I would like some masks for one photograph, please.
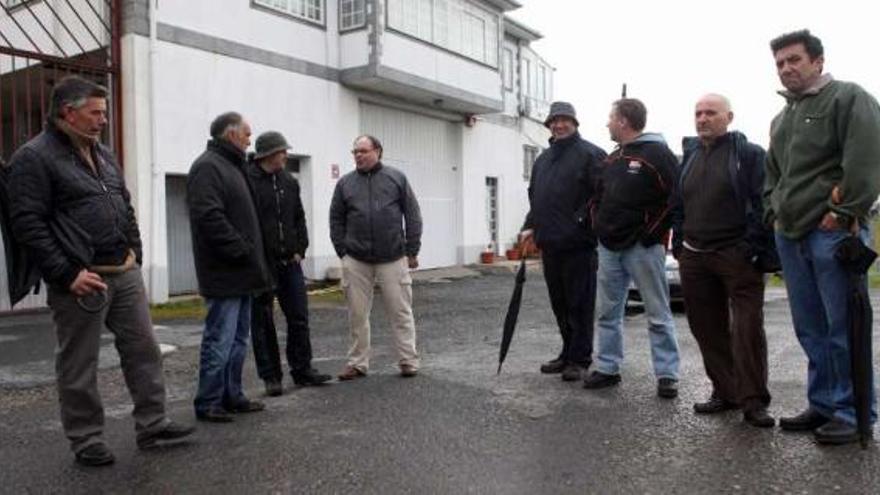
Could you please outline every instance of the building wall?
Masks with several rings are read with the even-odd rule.
[[[147,242],[145,265],[152,300],[165,301],[169,294],[169,267],[178,256],[169,250],[169,238],[178,251],[186,225],[179,222],[181,207],[180,189],[193,160],[205,149],[210,121],[221,112],[237,109],[250,121],[254,136],[269,129],[282,132],[292,144],[291,153],[301,157],[300,177],[311,243],[304,267],[308,278],[324,278],[339,264],[329,239],[328,211],[337,178],[354,168],[350,153],[352,139],[372,124],[364,118],[363,108],[376,108],[387,117],[403,110],[413,122],[442,124],[455,143],[448,162],[457,170],[444,172],[454,183],[454,208],[446,214],[431,215],[430,223],[450,222],[448,242],[456,252],[451,262],[473,263],[489,237],[486,222],[486,176],[499,179],[499,251],[511,245],[527,210],[527,182],[523,175],[523,144],[546,143],[546,130],[534,121],[518,116],[521,109],[514,105],[504,114],[477,118],[475,125],[466,126],[464,117],[425,104],[419,105],[342,85],[339,75],[342,69],[370,64],[370,29],[338,33],[335,1],[327,0],[326,27],[317,27],[237,1],[221,16],[215,15],[216,3],[208,0],[194,0],[186,2],[161,2],[155,40],[131,33],[123,38],[126,156],[126,176]],[[380,63],[496,99],[502,95],[500,73],[393,32],[383,32]],[[393,147],[404,148],[405,129],[388,130],[389,157],[396,156]],[[396,155],[416,158],[416,164],[399,163],[404,168],[424,163],[411,148]],[[426,202],[446,197],[424,186]],[[431,173],[415,168],[410,172],[424,183]],[[437,249],[435,241],[424,245],[423,250]],[[504,97],[517,99],[516,88]],[[473,64],[473,71],[461,70]]]

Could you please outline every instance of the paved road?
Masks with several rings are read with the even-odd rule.
[[[0,492],[285,493],[729,493],[876,493],[880,482],[880,457],[875,445],[865,452],[854,446],[824,448],[816,446],[810,436],[746,427],[736,411],[713,417],[695,417],[690,406],[711,392],[683,315],[676,318],[683,355],[681,397],[671,402],[656,398],[643,315],[635,314],[626,319],[627,360],[620,388],[592,392],[536,372],[539,364],[559,351],[543,280],[534,273],[527,283],[519,328],[502,375],[495,374],[500,327],[512,283],[510,274],[488,273],[478,277],[424,282],[415,285],[416,311],[425,369],[416,379],[398,378],[381,309],[374,314],[374,362],[368,379],[307,389],[289,387],[284,397],[267,399],[268,411],[242,417],[233,425],[201,424],[194,442],[160,452],[139,452],[134,445],[130,406],[111,352],[107,351],[100,379],[107,415],[106,438],[118,459],[111,468],[86,469],[75,466],[59,426],[55,393],[51,385],[39,385],[45,371],[45,354],[52,341],[43,324],[29,329],[30,344],[21,343],[24,323],[0,325],[0,394]],[[783,292],[770,292],[766,307],[773,414],[791,413],[803,408],[805,361],[792,334]],[[197,368],[198,324],[174,321],[157,331],[162,342],[178,348],[165,358],[172,417],[189,422]],[[319,369],[334,372],[341,367],[347,343],[344,307],[313,307],[313,341]],[[260,397],[262,390],[249,357],[245,373],[249,395]],[[10,377],[18,369],[32,369],[30,384]],[[10,362],[9,347],[15,348],[16,363]]]

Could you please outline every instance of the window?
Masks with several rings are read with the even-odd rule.
[[[534,146],[528,145],[524,145],[523,148],[524,153],[523,160],[523,178],[527,181],[530,179],[532,168],[536,160],[539,153],[539,148]]]
[[[252,0],[254,4],[269,8],[307,21],[323,25],[324,21],[324,0]]]
[[[547,66],[542,64],[541,69],[541,74],[538,78],[538,87],[542,89],[538,93],[538,98],[541,98],[542,101],[547,101],[549,98],[549,92],[547,88]]]
[[[340,16],[340,30],[347,30],[365,26],[366,17],[365,0],[340,0],[339,4]]]
[[[506,48],[503,49],[502,68],[502,74],[504,89],[509,90],[513,90],[513,54],[512,50]]]
[[[524,94],[528,96],[532,96],[532,80],[531,61],[527,59],[523,59],[523,78],[525,82]]]
[[[428,42],[494,67],[498,67],[499,27],[499,15],[480,8],[465,0],[388,0],[386,5],[389,27]]]

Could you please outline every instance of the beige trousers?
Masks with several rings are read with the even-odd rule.
[[[372,264],[359,261],[347,255],[342,260],[342,284],[348,304],[350,330],[352,338],[352,343],[348,355],[348,364],[364,373],[368,370],[371,353],[370,334],[370,316],[375,285],[378,284],[387,317],[390,321],[395,348],[399,357],[398,364],[419,367],[419,360],[416,348],[415,325],[412,309],[412,281],[405,257],[393,262]]]

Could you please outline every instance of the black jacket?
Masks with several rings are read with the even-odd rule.
[[[99,143],[91,148],[96,172],[76,152],[69,137],[53,123],[49,123],[44,131],[17,150],[10,161],[9,186],[12,230],[17,242],[25,246],[32,259],[36,262],[44,279],[50,284],[66,291],[81,270],[89,265],[104,265],[121,264],[130,249],[135,251],[139,263],[141,259],[141,239],[129,193],[125,186],[121,171],[110,151]],[[76,238],[59,238],[59,232],[76,232]]]
[[[731,143],[731,154],[727,161],[731,181],[733,185],[739,210],[730,214],[738,215],[745,220],[746,226],[745,240],[749,247],[748,256],[756,268],[764,272],[779,271],[780,267],[772,232],[763,223],[763,208],[762,195],[765,173],[764,167],[766,155],[765,150],[759,146],[749,142],[744,134],[734,131],[726,134]],[[683,227],[684,223],[684,211],[681,186],[691,168],[696,154],[701,146],[699,138],[693,137],[685,137],[682,144],[683,154],[681,175],[674,199],[673,222],[673,253],[677,255],[683,247],[684,237]]]
[[[299,183],[291,174],[283,170],[273,173],[267,173],[255,162],[251,161],[247,166],[247,174],[254,192],[254,198],[257,214],[260,222],[266,253],[270,267],[289,260],[296,254],[304,256],[309,243],[304,210],[301,199]]]
[[[548,253],[560,252],[588,248],[595,248],[596,240],[589,218],[589,207],[595,193],[595,185],[599,165],[606,156],[605,151],[582,138],[577,133],[566,138],[557,140],[551,138],[550,147],[539,155],[533,167],[528,190],[530,208],[522,229],[533,229],[537,247]]]
[[[330,235],[335,251],[340,258],[348,254],[361,262],[380,263],[393,261],[405,256],[417,256],[421,245],[422,221],[418,202],[404,174],[397,169],[379,163],[367,173],[357,170],[348,173],[339,180],[335,188],[330,210]]]
[[[187,181],[187,202],[189,208],[195,265],[201,294],[205,297],[214,298],[237,297],[264,292],[271,289],[271,278],[267,266],[260,228],[252,193],[243,168],[247,166],[245,154],[224,140],[213,140],[208,142],[207,149],[193,163]]]
[[[594,215],[594,226],[602,246],[614,251],[624,250],[639,242],[645,247],[664,242],[671,224],[672,194],[677,185],[678,173],[678,161],[659,134],[646,133],[618,148],[606,159],[603,165]]]

